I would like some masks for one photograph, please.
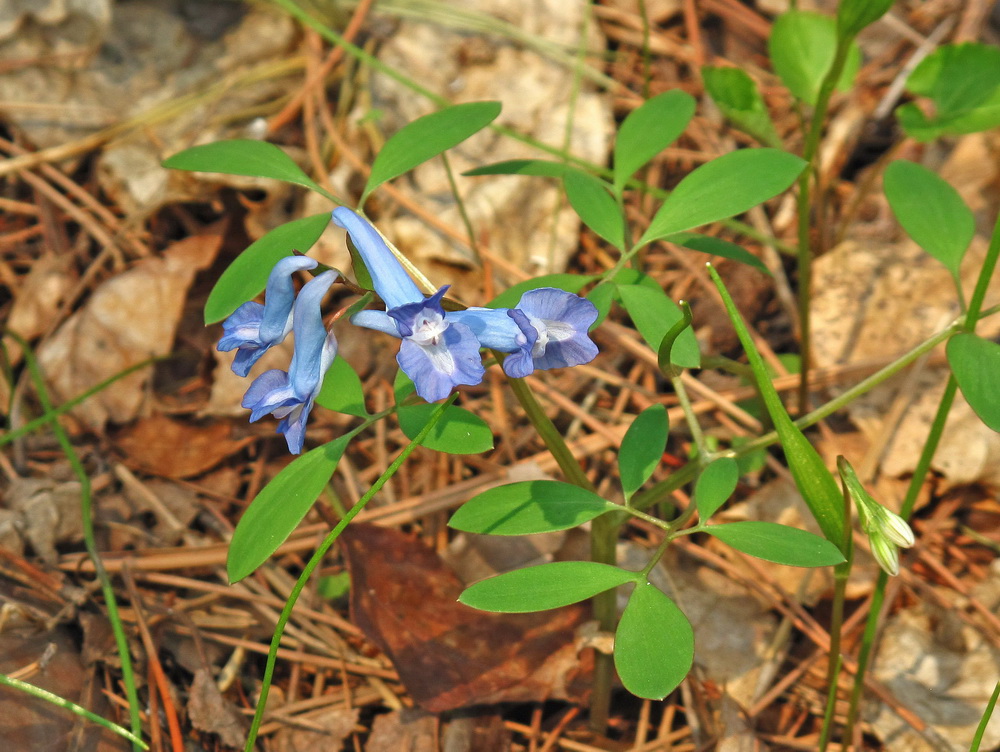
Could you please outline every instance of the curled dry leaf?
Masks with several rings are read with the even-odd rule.
[[[221,244],[221,234],[205,234],[179,241],[165,251],[162,257],[142,260],[131,269],[108,280],[99,286],[84,306],[73,314],[39,350],[38,358],[49,384],[54,402],[64,401],[82,393],[104,380],[150,357],[165,355],[170,352],[188,289],[196,273],[210,266]],[[98,431],[109,421],[123,423],[136,418],[141,407],[150,370],[142,369],[114,382],[112,386],[93,396],[73,410],[73,415]]]
[[[230,427],[224,423],[214,423],[203,426],[191,425],[159,414],[132,424],[117,437],[117,444],[126,454],[126,463],[153,474],[173,478],[184,478],[200,475],[240,449],[253,439],[234,440],[230,438]]]
[[[513,615],[479,612],[456,602],[464,586],[439,557],[416,539],[395,530],[357,523],[349,526],[341,537],[351,574],[351,620],[391,659],[414,701],[433,713],[474,705],[564,699],[579,700],[579,692],[572,684],[581,670],[574,644],[575,630],[586,619],[587,609],[582,605],[538,613]]]

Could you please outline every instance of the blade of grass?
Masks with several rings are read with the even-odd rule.
[[[87,709],[54,693],[18,679],[0,673],[0,684],[23,692],[31,696],[71,712],[105,728],[129,740],[143,750],[148,750],[148,745],[137,736],[127,729],[94,713]]]
[[[144,749],[141,740],[142,727],[139,713],[140,708],[127,637],[119,614],[117,602],[110,580],[97,549],[94,533],[90,479],[65,430],[59,422],[48,393],[42,373],[36,359],[27,342],[18,335],[11,333],[20,345],[40,402],[56,437],[81,486],[81,513],[85,547],[93,563],[105,601],[121,664],[122,678],[128,703],[133,749]]]

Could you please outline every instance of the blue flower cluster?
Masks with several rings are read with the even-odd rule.
[[[401,340],[397,363],[414,383],[418,395],[430,403],[444,398],[458,385],[479,385],[485,374],[479,349],[486,347],[507,354],[502,367],[510,377],[522,378],[536,371],[591,362],[598,350],[587,333],[599,314],[593,304],[577,295],[553,288],[539,288],[526,292],[514,309],[471,308],[446,312],[441,304],[447,285],[428,297],[421,293],[375,227],[357,213],[343,206],[333,211],[332,222],[346,230],[370,273],[375,291],[386,305],[386,310],[362,310],[350,318],[353,324],[386,333]],[[298,271],[316,269],[317,261],[300,255],[280,259],[268,278],[264,304],[246,302],[224,322],[224,334],[217,348],[222,351],[237,350],[232,369],[244,377],[263,353],[293,332],[295,343],[289,371],[269,370],[254,379],[241,404],[251,410],[251,422],[269,414],[279,419],[278,432],[284,434],[291,454],[302,451],[306,421],[324,378],[337,353],[337,340],[323,325],[321,301],[338,275],[332,269],[316,276],[295,295],[292,277]]]

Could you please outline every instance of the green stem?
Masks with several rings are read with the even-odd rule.
[[[811,365],[811,330],[810,317],[812,248],[810,241],[810,195],[811,181],[818,173],[816,162],[823,125],[835,86],[842,74],[853,40],[853,36],[839,38],[833,62],[821,84],[804,148],[803,159],[808,163],[798,180],[797,211],[798,215],[798,248],[797,257],[799,290],[798,301],[800,329],[801,363],[801,378],[799,390],[799,415],[805,414],[809,404],[809,373]],[[817,215],[822,216],[824,199],[820,194],[817,198]]]
[[[115,594],[97,548],[94,530],[90,479],[65,430],[56,417],[40,368],[27,342],[13,332],[9,332],[20,344],[41,405],[56,437],[72,469],[80,484],[82,525],[85,547],[93,563],[105,601],[121,664],[122,678],[128,704],[133,750],[144,749],[141,740],[142,728],[139,703],[127,637],[119,613]]]
[[[524,379],[509,378],[508,382],[519,403],[568,480],[575,485],[595,493],[597,489],[589,480],[560,433],[544,411]],[[599,733],[605,730],[609,714],[614,668],[612,655],[598,651],[595,654],[595,669],[591,698],[590,727]],[[616,561],[616,546],[620,522],[618,514],[606,514],[591,521],[591,561],[614,565]],[[592,597],[593,616],[602,632],[614,633],[617,621],[617,605],[615,593],[613,589]],[[499,354],[495,354],[498,359],[503,359]]]
[[[909,520],[919,492],[922,487],[941,438],[957,389],[957,384],[954,375],[950,375],[939,403],[938,409],[900,509],[900,515],[905,520]],[[844,735],[845,743],[849,743],[857,717],[865,676],[873,647],[884,600],[888,576],[885,572],[881,572],[874,592],[858,657],[858,663],[851,695]],[[961,331],[973,333],[981,315],[982,307],[1000,255],[1000,215],[998,215],[993,231],[990,244],[966,313],[960,324]]]
[[[853,563],[853,539],[850,534],[851,526],[851,497],[845,482],[844,487],[845,528],[847,532],[845,543],[846,550],[845,555],[846,561],[834,568],[835,588],[832,607],[830,632],[831,636],[827,676],[827,687],[828,693],[819,743],[819,752],[826,752],[835,712],[839,675],[843,661],[841,651],[843,618],[846,589]]]
[[[679,376],[671,376],[671,383],[683,412],[698,453],[696,458],[702,465],[706,464],[709,453],[704,435],[685,388]]]
[[[296,582],[279,617],[271,643],[265,668],[261,691],[245,746],[245,752],[252,752],[257,738],[265,709],[281,639],[295,605],[308,580],[327,552],[350,522],[359,514],[374,496],[397,471],[413,451],[430,432],[443,414],[445,409],[457,399],[457,392],[436,408],[416,437],[409,443],[369,489],[328,534],[310,558]]]
[[[94,723],[100,725],[129,740],[143,750],[148,750],[148,746],[142,739],[123,727],[104,718],[77,704],[49,691],[15,678],[0,674],[0,685],[16,689],[36,698],[50,703],[55,706],[65,709]]]

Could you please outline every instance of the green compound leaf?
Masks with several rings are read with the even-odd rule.
[[[680,684],[692,667],[694,652],[694,635],[690,623],[673,601],[651,583],[638,584],[630,597],[615,635],[614,652],[615,666],[625,688],[638,697],[661,700]]]
[[[664,240],[689,249],[704,253],[726,258],[746,264],[771,277],[770,271],[758,258],[742,247],[728,241],[713,237],[689,232],[682,232],[664,236]]]
[[[499,162],[470,170],[463,173],[464,176],[503,175],[519,175],[561,178],[569,172],[579,172],[578,168],[571,167],[565,163],[539,159],[516,159]]]
[[[467,588],[458,599],[461,603],[480,610],[507,613],[522,613],[546,610],[577,603],[605,591],[636,580],[636,573],[601,563],[581,561],[551,563],[517,570],[480,581]]]
[[[995,46],[977,43],[941,46],[921,62],[907,80],[907,87],[912,93],[927,97],[933,102],[934,115],[928,118],[916,103],[907,103],[896,109],[897,116],[906,133],[919,141],[928,141],[945,134],[960,134],[984,131],[1000,124],[1000,50]]]
[[[891,8],[894,0],[841,0],[837,10],[837,21],[838,33],[843,37],[856,35],[860,31],[880,18]]]
[[[330,198],[330,194],[318,185],[280,148],[268,142],[242,139],[215,142],[190,148],[168,158],[161,165],[166,168],[192,171],[209,172],[276,179],[301,185]]]
[[[254,242],[239,255],[222,274],[210,293],[205,306],[204,317],[206,325],[223,320],[235,311],[239,306],[255,297],[263,291],[272,268],[275,263],[295,250],[305,253],[313,246],[330,222],[330,213],[323,213],[291,221],[275,228]]]
[[[427,448],[451,454],[472,454],[485,452],[493,449],[493,435],[491,429],[481,418],[462,408],[450,404],[421,445]],[[408,438],[414,439],[429,421],[437,406],[433,403],[398,407],[397,413],[401,429]]]
[[[619,194],[628,179],[677,138],[687,126],[693,116],[696,104],[694,98],[685,92],[678,90],[671,90],[651,98],[630,113],[623,122],[616,137],[614,151],[613,183],[615,192]]]
[[[635,418],[622,440],[619,452],[618,461],[620,475],[625,498],[629,499],[650,477],[661,461],[666,445],[669,429],[669,421],[665,407],[661,405],[653,405],[642,412]]]
[[[773,68],[794,96],[812,106],[816,105],[821,84],[834,61],[837,44],[837,22],[834,18],[808,11],[788,11],[777,18],[773,25],[769,48]],[[859,47],[853,41],[841,77],[836,87],[844,92],[849,89],[860,66],[861,58]]]
[[[740,129],[753,136],[765,145],[777,148],[781,148],[781,140],[775,129],[764,101],[756,84],[746,72],[739,68],[725,67],[702,67],[702,74],[706,90],[724,115]]]
[[[544,275],[518,283],[510,287],[486,305],[490,308],[511,308],[515,307],[524,293],[530,290],[546,287],[561,289],[575,294],[597,277],[592,275],[580,275],[565,273]]]
[[[621,251],[624,247],[624,221],[621,209],[609,192],[606,183],[584,172],[572,171],[566,173],[563,179],[566,193],[571,205],[586,225],[606,241]]]
[[[738,483],[740,473],[737,461],[731,458],[719,458],[704,468],[695,485],[694,498],[701,521],[706,522],[733,494]]]
[[[490,489],[472,498],[457,510],[449,521],[449,527],[467,532],[495,535],[522,535],[569,529],[608,512],[620,510],[619,506],[603,499],[591,492],[563,482],[538,480],[508,484]]]
[[[918,164],[903,160],[890,163],[884,174],[884,190],[894,214],[908,235],[929,254],[945,265],[957,282],[962,259],[975,233],[975,222],[973,214],[954,188],[932,171]]]
[[[325,377],[320,391],[316,398],[316,403],[330,410],[360,417],[368,417],[365,407],[363,388],[359,377],[352,367],[342,358],[338,356],[332,364]]]
[[[1000,345],[969,333],[954,335],[948,342],[946,347],[947,357],[952,370],[965,399],[984,423],[994,431],[1000,432]]]
[[[847,550],[847,534],[841,490],[818,453],[788,414],[773,384],[769,373],[759,352],[717,271],[709,266],[710,276],[722,296],[725,307],[749,360],[763,400],[774,425],[797,487],[827,539],[834,543],[841,551]]]
[[[619,284],[617,288],[623,307],[627,310],[637,329],[653,351],[657,352],[664,337],[676,322],[683,320],[683,315],[680,309],[659,287],[653,289],[643,284]],[[700,351],[693,331],[688,327],[676,338],[671,351],[671,360],[674,365],[683,368],[698,368],[700,364]]]
[[[657,212],[646,232],[639,242],[640,246],[666,236],[740,214],[786,190],[795,180],[807,164],[798,157],[777,149],[763,148],[740,150],[726,154],[698,167],[681,181]]]
[[[829,540],[806,531],[771,522],[748,521],[732,523],[708,525],[704,531],[742,552],[754,557],[780,564],[801,567],[815,567],[836,565],[846,561],[841,551]]]
[[[403,127],[387,140],[375,159],[359,205],[364,205],[366,199],[380,185],[401,175],[428,160],[455,146],[484,128],[498,116],[501,110],[501,102],[485,101],[455,105],[419,118]]]
[[[246,577],[269,558],[296,528],[330,480],[340,459],[353,435],[352,433],[313,449],[298,457],[280,471],[257,495],[239,520],[229,545],[226,567],[230,583],[235,583]]]

